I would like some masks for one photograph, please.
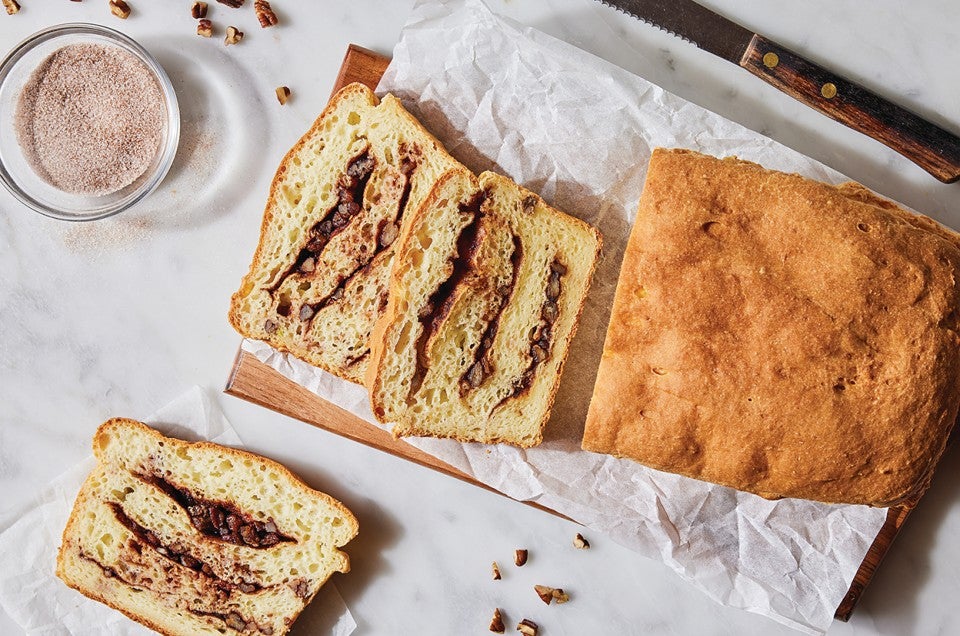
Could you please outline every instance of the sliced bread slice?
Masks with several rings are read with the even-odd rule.
[[[442,173],[459,165],[425,129],[389,94],[381,101],[363,84],[351,84],[338,92],[316,122],[283,159],[272,184],[263,219],[260,240],[249,271],[232,299],[229,320],[242,335],[263,341],[347,380],[361,382],[368,362],[370,330],[386,304],[388,278],[396,240],[404,218],[417,208]]]
[[[464,169],[454,169],[443,176],[404,229],[391,278],[387,308],[372,336],[372,356],[366,379],[375,416],[382,422],[394,422],[394,435],[432,436],[490,443],[505,442],[527,447],[540,443],[560,379],[562,369],[601,248],[601,236],[592,226],[547,206],[541,198],[501,176],[486,171],[477,178]]]
[[[332,573],[349,571],[349,558],[339,549],[358,533],[357,520],[341,503],[306,486],[283,466],[253,454],[205,442],[189,443],[166,437],[139,422],[116,418],[99,427],[93,442],[97,465],[81,489],[63,535],[57,561],[57,576],[84,595],[109,605],[137,621],[164,634],[247,634],[269,636],[283,635]]]

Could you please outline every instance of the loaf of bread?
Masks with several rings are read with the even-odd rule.
[[[262,223],[260,240],[249,271],[232,299],[229,321],[244,336],[267,342],[280,351],[287,351],[313,365],[354,382],[361,382],[368,362],[370,330],[386,304],[387,284],[395,241],[405,217],[414,211],[443,172],[459,165],[392,95],[380,101],[365,85],[351,84],[337,93],[315,123],[283,159],[272,184]]]
[[[911,503],[925,489],[957,417],[960,394],[960,343],[957,332],[960,315],[960,241],[958,235],[852,184],[835,187],[732,158],[722,160],[689,151],[657,149],[653,154],[637,217],[627,246],[583,440],[583,449],[635,459],[651,467],[746,490],[768,498],[790,497],[878,506]]]
[[[390,283],[387,310],[375,327],[367,379],[374,415],[383,422],[394,422],[394,435],[451,437],[462,441],[505,442],[525,447],[539,444],[602,243],[598,231],[585,223],[549,207],[539,197],[501,176],[486,171],[477,178],[463,168],[446,172],[411,219],[401,238]]]
[[[139,422],[115,418],[99,427],[93,442],[97,465],[81,489],[65,529],[57,561],[57,576],[84,595],[109,605],[150,628],[167,635],[226,634],[277,636],[286,633],[295,619],[332,573],[349,571],[348,556],[338,549],[357,534],[357,520],[341,503],[306,486],[283,466],[255,455],[205,442],[189,443],[165,437]]]

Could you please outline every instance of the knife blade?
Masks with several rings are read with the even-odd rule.
[[[691,0],[598,0],[607,5],[690,42],[698,47],[734,63],[794,98],[839,122],[884,144],[906,157],[941,181],[950,184],[960,179],[960,137],[865,88],[734,22]]]

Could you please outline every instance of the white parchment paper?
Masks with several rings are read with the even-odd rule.
[[[633,462],[581,451],[580,442],[624,249],[636,211],[652,149],[658,146],[689,148],[719,156],[736,155],[769,167],[835,183],[844,178],[825,166],[559,40],[492,14],[479,0],[419,1],[404,31],[378,92],[393,92],[454,155],[476,172],[493,169],[540,193],[548,202],[597,226],[604,235],[604,257],[593,284],[542,446],[531,449],[458,443],[450,440],[412,439],[408,441],[512,497],[537,502],[562,513],[651,558],[660,559],[717,601],[762,614],[804,632],[824,633],[886,515],[886,510],[857,506],[838,506],[791,499],[773,502],[746,493],[648,469]],[[246,341],[243,347],[296,382],[373,423],[365,391],[257,342]]]
[[[56,555],[60,545],[62,533],[82,482],[96,465],[92,456],[68,470],[48,485],[39,495],[20,510],[7,513],[0,521],[0,570],[4,575],[0,580],[0,606],[31,636],[99,636],[106,633],[115,636],[144,636],[156,633],[102,604],[87,598],[69,588],[55,576]],[[189,441],[206,440],[229,446],[240,447],[241,441],[232,426],[199,387],[195,387],[154,414],[145,421],[166,435]],[[347,636],[355,630],[356,623],[334,585],[328,582],[302,614],[291,633]]]

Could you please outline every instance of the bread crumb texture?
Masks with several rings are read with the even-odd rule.
[[[351,84],[338,92],[313,126],[283,159],[272,184],[262,224],[260,240],[251,267],[231,302],[230,321],[242,335],[267,342],[279,350],[287,351],[313,365],[354,382],[361,382],[369,360],[369,338],[374,322],[386,307],[388,276],[403,218],[417,208],[442,172],[459,165],[425,129],[389,94],[381,101],[363,84]]]
[[[444,175],[414,216],[401,240],[390,283],[388,308],[373,334],[373,359],[368,378],[374,414],[383,421],[395,423],[395,435],[425,435],[491,443],[506,442],[522,446],[538,445],[559,383],[561,371],[600,250],[601,237],[594,228],[545,204],[539,197],[499,175],[488,172],[476,177],[463,168]]]
[[[283,466],[255,455],[205,442],[189,443],[166,437],[138,422],[116,418],[100,426],[93,441],[97,465],[81,489],[63,535],[57,561],[57,575],[71,587],[164,634],[244,634],[276,636],[286,633],[301,611],[333,573],[349,571],[349,557],[339,549],[358,533],[356,518],[339,502],[306,486]]]

